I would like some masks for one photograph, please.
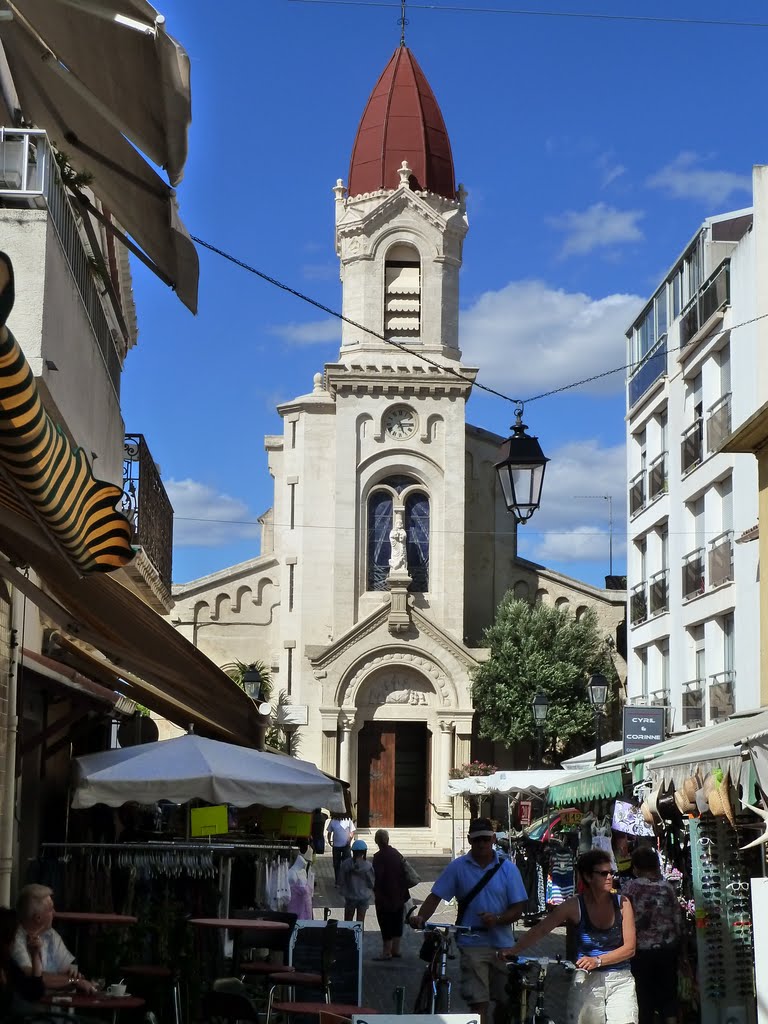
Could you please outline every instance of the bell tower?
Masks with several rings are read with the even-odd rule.
[[[336,186],[336,252],[340,259],[344,315],[383,336],[386,341],[344,322],[340,362],[360,362],[360,355],[394,351],[386,342],[391,340],[410,349],[457,363],[460,358],[458,339],[459,271],[462,259],[462,244],[468,228],[463,187],[457,191],[450,143],[440,110],[429,84],[410,50],[402,44],[394,53],[375,86],[364,111],[353,146],[347,186],[339,179]]]

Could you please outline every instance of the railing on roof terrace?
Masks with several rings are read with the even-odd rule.
[[[727,719],[735,712],[735,670],[727,670],[710,676],[708,691],[709,717],[710,722]]]
[[[726,259],[701,286],[697,293],[682,311],[680,322],[680,348],[684,347],[707,323],[714,314],[730,303],[730,260]]]
[[[0,202],[6,204],[20,200],[34,202],[43,199],[60,242],[114,389],[119,397],[121,364],[114,336],[104,312],[102,294],[97,286],[90,255],[84,247],[73,208],[69,199],[45,132],[37,129],[18,129],[0,128]]]
[[[152,563],[164,585],[170,592],[172,576],[173,510],[156,464],[142,434],[125,434],[123,481],[124,487],[122,509],[133,525],[133,543],[141,547]]]
[[[628,404],[630,408],[667,372],[667,337],[665,333],[649,351],[640,363],[633,369],[628,382]]]

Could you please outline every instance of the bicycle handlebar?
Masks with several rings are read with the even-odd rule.
[[[446,924],[425,922],[423,926],[424,930],[442,930],[458,934],[471,932],[471,927],[467,926],[452,924]]]
[[[536,957],[516,956],[507,960],[508,966],[527,966],[531,964],[536,964],[541,967],[560,966],[569,971],[577,971],[582,969],[577,967],[575,963],[562,957]]]

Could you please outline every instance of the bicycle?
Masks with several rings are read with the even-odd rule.
[[[552,966],[559,966],[568,971],[576,972],[581,971],[572,961],[559,957],[528,957],[522,956],[513,958],[508,961],[509,971],[507,985],[507,1024],[525,1024],[529,1021],[533,1024],[557,1024],[554,1020],[546,1014],[544,1003],[544,989],[548,969]],[[528,1000],[529,992],[536,992],[536,1001],[529,1016]],[[533,980],[525,976],[535,964],[536,970]]]
[[[453,937],[458,934],[470,932],[470,927],[451,924],[435,924],[425,923],[424,931],[433,935],[434,951],[423,976],[413,1009],[414,1013],[440,1014],[450,1012],[451,1002],[451,981],[447,975],[447,960],[452,959]]]

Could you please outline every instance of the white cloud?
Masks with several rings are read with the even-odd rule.
[[[465,363],[481,367],[479,380],[520,398],[599,373],[626,362],[624,333],[644,302],[637,295],[613,294],[596,300],[585,294],[555,289],[538,280],[513,281],[500,290],[485,292],[461,317],[461,346]],[[618,372],[588,386],[592,393],[616,392],[624,387],[624,373]]]
[[[640,210],[621,210],[602,202],[594,204],[583,211],[567,211],[557,217],[547,218],[548,224],[566,234],[560,253],[562,257],[587,253],[599,248],[606,248],[643,239],[643,234],[637,223],[645,214]]]
[[[255,521],[256,517],[244,501],[221,492],[203,483],[189,478],[183,480],[169,480],[164,483],[174,511],[174,546],[186,547],[191,546],[217,547],[248,538],[259,539],[261,527]]]
[[[616,161],[613,152],[608,152],[601,155],[597,161],[597,166],[601,173],[601,187],[606,188],[620,177],[626,173],[626,167]]]
[[[684,151],[648,179],[646,183],[648,187],[662,190],[671,198],[693,199],[711,204],[720,204],[728,202],[733,193],[743,192],[751,193],[751,178],[747,175],[738,174],[733,172],[708,169],[698,166],[702,159],[696,152]]]
[[[311,345],[337,341],[340,345],[341,337],[341,322],[336,318],[305,322],[292,322],[281,325],[274,325],[268,328],[269,332],[281,338],[289,344],[298,345]]]
[[[542,563],[604,560],[608,572],[610,534],[608,496],[612,497],[614,570],[622,562],[626,546],[624,523],[626,511],[626,469],[624,444],[605,447],[593,438],[569,442],[556,451],[546,451],[551,460],[546,470],[541,506],[529,524],[517,530],[521,555]]]

